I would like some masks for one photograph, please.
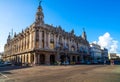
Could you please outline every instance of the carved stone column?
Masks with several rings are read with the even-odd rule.
[[[25,50],[25,37],[23,37],[23,50]]]
[[[34,54],[34,65],[38,64],[37,63],[37,57],[35,52]]]
[[[28,37],[29,39],[29,49],[31,49],[31,32]]]
[[[77,51],[77,46],[75,41],[74,43],[75,47],[75,51]]]
[[[39,48],[42,48],[42,31],[39,31]]]
[[[74,62],[72,60],[72,54],[70,57],[70,62]]]
[[[38,66],[40,63],[40,55],[39,54],[37,59],[38,61]]]
[[[18,38],[18,52],[20,52],[20,40]]]
[[[57,39],[55,33],[54,35],[54,49],[56,46],[56,41]]]
[[[25,51],[27,48],[27,35],[25,35]]]
[[[50,65],[50,56],[51,55],[47,54],[45,56],[45,64]]]
[[[71,52],[71,41],[69,39],[69,49]]]
[[[65,38],[64,42],[64,46],[67,46],[67,40]]]
[[[22,64],[24,64],[24,55],[22,54],[21,56],[22,60]]]
[[[33,34],[33,48],[35,48],[36,40],[36,33],[34,29]]]
[[[20,48],[19,52],[21,52],[21,40],[20,38],[20,42],[19,45],[20,47],[19,50]]]
[[[59,35],[55,38],[57,39],[56,43],[58,44],[59,40]]]
[[[23,39],[22,37],[21,44],[21,51],[23,51]]]
[[[48,47],[50,50],[50,33],[48,33]]]
[[[55,61],[61,62],[60,61],[60,51],[58,50],[56,50],[57,52],[55,56]]]
[[[47,48],[46,43],[47,42],[46,39],[46,31],[44,31],[44,48]]]
[[[28,33],[26,36],[26,50],[28,50],[28,45],[29,47],[28,42]]]
[[[22,46],[21,51],[23,51],[23,37],[22,40],[22,44],[21,42]]]
[[[25,38],[26,39],[24,34],[24,46],[23,44],[24,49],[22,50],[25,50],[26,46],[26,42]]]
[[[46,32],[46,47],[48,50],[49,46],[49,32]]]

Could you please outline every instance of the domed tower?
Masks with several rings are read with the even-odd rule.
[[[39,3],[39,5],[36,13],[36,17],[35,21],[36,23],[41,25],[44,24],[44,15],[42,11],[41,1],[42,2],[41,0]]]
[[[87,36],[84,28],[83,29],[82,38],[85,40],[87,40]]]

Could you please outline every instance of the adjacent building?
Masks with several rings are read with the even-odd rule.
[[[104,48],[102,50],[102,61],[108,61],[109,60],[108,55],[108,49]]]
[[[44,15],[43,10],[41,5],[39,5],[36,13],[35,22],[32,24],[27,28],[20,33],[18,34],[15,33],[13,38],[9,33],[9,35],[7,41],[7,42],[4,47],[4,60],[6,60],[10,61],[15,64],[30,65],[35,65],[48,64],[46,65],[54,64],[57,62],[61,62],[61,64],[66,64],[64,63],[71,64],[69,63],[74,62],[76,63],[82,61],[88,60],[89,58],[89,43],[87,40],[87,36],[85,30],[83,30],[82,36],[76,36],[73,29],[71,32],[67,32],[64,30],[63,30],[61,26],[53,27],[55,26],[49,25],[44,23]]]
[[[108,49],[104,48],[101,48],[101,46],[95,43],[91,43],[90,46],[90,51],[91,59],[93,63],[106,63],[104,62],[108,61],[109,57],[108,59]]]
[[[0,53],[0,60],[2,57],[2,53]]]
[[[1,63],[3,55],[3,52],[1,52],[0,55],[0,63]]]
[[[93,63],[97,63],[102,61],[102,52],[101,48],[98,44],[92,43],[90,45],[90,49],[91,59]]]
[[[118,58],[117,53],[109,53],[108,56],[109,54],[109,59],[117,59]]]

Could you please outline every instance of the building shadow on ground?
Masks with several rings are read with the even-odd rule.
[[[16,70],[19,69],[23,69],[33,67],[31,66],[6,66],[4,67],[0,67],[0,72],[5,73],[9,73],[4,71]]]

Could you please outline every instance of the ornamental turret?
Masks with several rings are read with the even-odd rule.
[[[39,3],[39,5],[36,13],[36,17],[35,22],[36,24],[40,24],[40,25],[44,24],[44,15],[42,11],[41,1],[42,2],[41,0]]]
[[[7,39],[7,43],[9,43],[11,39],[10,32]]]
[[[87,36],[84,28],[83,29],[82,38],[85,40],[87,40]]]

